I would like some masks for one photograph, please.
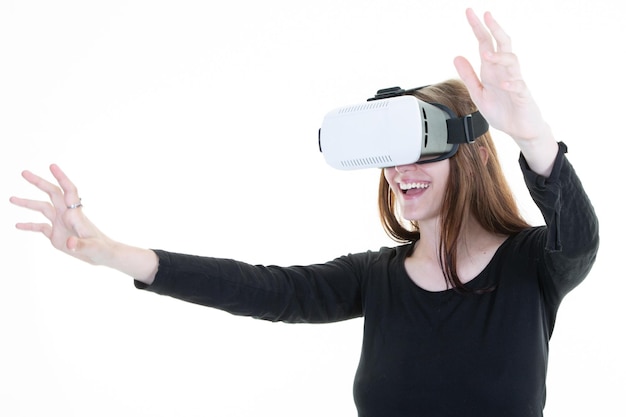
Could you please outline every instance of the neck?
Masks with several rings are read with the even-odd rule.
[[[491,232],[482,227],[473,216],[469,216],[463,224],[457,247],[457,267],[460,278],[463,271],[467,265],[475,264],[477,259],[481,259],[485,256],[493,253],[506,238]],[[441,228],[439,219],[434,219],[436,220],[419,223],[420,239],[414,251],[410,257],[421,261],[439,265],[440,256]],[[474,268],[469,268],[470,272]]]
[[[420,222],[420,238],[416,245],[414,250],[405,261],[405,266],[410,277],[418,286],[430,291],[440,291],[448,289],[449,285],[445,278],[441,267],[439,250],[441,238],[440,226],[438,221]],[[465,284],[477,276],[489,263],[495,253],[506,238],[488,231],[478,224],[476,220],[470,217],[464,223],[457,246],[456,273],[461,283]]]

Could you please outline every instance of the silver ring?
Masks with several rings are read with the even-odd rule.
[[[79,198],[79,202],[71,205],[67,206],[67,209],[75,209],[83,206],[82,203],[82,199]]]

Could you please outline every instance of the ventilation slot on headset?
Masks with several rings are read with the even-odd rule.
[[[424,108],[422,108],[423,117],[424,125],[424,147],[426,148],[428,145],[428,125],[427,116],[426,112]]]
[[[364,104],[346,107],[338,110],[338,114],[342,114],[356,112],[369,110],[387,107],[389,102],[383,101],[373,101]]]
[[[374,166],[378,166],[387,165],[392,162],[392,157],[388,156],[378,156],[361,158],[349,160],[342,160],[341,165],[345,168],[353,168]]]

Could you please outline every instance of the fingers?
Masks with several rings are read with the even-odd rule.
[[[507,53],[512,51],[512,44],[511,39],[508,35],[493,17],[490,12],[486,12],[484,20],[491,33],[497,44],[497,49],[499,52],[503,52]]]
[[[23,178],[31,184],[48,195],[51,201],[39,201],[15,197],[10,197],[10,202],[14,205],[42,213],[52,224],[58,224],[59,219],[63,218],[67,225],[76,223],[76,221],[69,222],[69,217],[76,218],[71,216],[65,216],[65,214],[77,214],[75,213],[66,213],[69,211],[67,207],[80,202],[76,188],[74,185],[57,165],[52,165],[50,168],[52,173],[59,183],[60,187],[27,170],[22,172]],[[50,239],[53,235],[53,226],[50,224],[38,223],[17,223],[16,228],[27,231],[40,232]]]
[[[467,9],[466,17],[479,43],[479,50],[481,58],[481,80],[475,80],[466,67],[470,66],[457,59],[455,65],[459,74],[469,88],[474,84],[474,92],[479,81],[482,87],[494,86],[503,90],[518,93],[523,92],[525,87],[521,73],[519,62],[517,57],[512,51],[511,39],[489,11],[484,14],[484,25],[472,9]]]
[[[466,12],[467,19],[479,43],[479,49],[482,55],[492,52],[493,53],[497,52],[510,53],[512,50],[512,44],[511,39],[508,35],[498,23],[490,12],[486,12],[484,16],[484,25],[472,9],[468,9]],[[497,48],[494,48],[494,39]]]
[[[24,199],[15,197],[11,197],[10,202],[17,206],[25,208],[42,213],[50,222],[54,221],[56,214],[54,207],[50,204],[46,202]],[[43,233],[49,240],[52,236],[52,228],[50,224],[28,222],[30,223],[18,223],[14,226],[19,230]]]
[[[60,186],[63,191],[64,199],[64,205],[67,207],[78,204],[80,202],[80,198],[76,187],[73,183],[61,169],[58,165],[54,164],[50,165],[50,170]]]
[[[10,202],[17,206],[25,208],[42,213],[48,220],[53,221],[55,217],[55,212],[54,207],[50,204],[46,202],[20,198],[16,197],[11,197]]]
[[[52,235],[52,228],[49,224],[39,223],[17,223],[16,228],[23,231],[39,232],[44,234],[49,240]]]
[[[25,222],[15,224],[17,229],[25,231],[38,232],[46,236],[55,248],[87,262],[93,263],[92,255],[97,252],[103,235],[89,221],[81,210],[73,209],[73,204],[77,208],[80,201],[77,189],[67,176],[58,166],[53,164],[49,167],[52,174],[58,183],[56,185],[29,171],[25,171],[21,174],[26,180],[40,190],[44,192],[50,197],[50,201],[43,201],[14,197],[10,197],[10,202],[17,206],[25,208],[42,213],[50,222],[49,223]]]
[[[467,9],[466,14],[467,19],[474,34],[479,43],[479,50],[482,56],[483,55],[488,52],[494,52],[494,47],[491,35],[476,15],[472,9]]]
[[[77,205],[80,201],[77,189],[73,183],[61,169],[58,165],[54,164],[50,166],[50,170],[60,186],[55,185],[39,176],[29,171],[23,171],[22,176],[30,183],[48,195],[54,207],[59,209]],[[29,206],[23,206],[40,211],[42,210]],[[16,199],[16,201],[20,201],[25,204],[26,200]],[[49,219],[50,217],[44,213]]]
[[[47,194],[55,207],[64,206],[64,201],[61,189],[55,185],[29,171],[23,171],[22,174],[23,178],[36,187]]]

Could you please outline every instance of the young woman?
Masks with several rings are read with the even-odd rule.
[[[319,323],[365,317],[362,352],[353,390],[359,416],[521,416],[541,416],[544,404],[548,345],[561,299],[590,272],[599,245],[597,216],[565,154],[566,146],[556,141],[523,80],[508,37],[488,12],[483,24],[470,9],[466,16],[480,45],[481,69],[479,77],[465,58],[454,59],[461,81],[448,81],[414,92],[422,100],[444,104],[461,116],[479,109],[491,126],[509,134],[521,149],[520,165],[529,190],[545,218],[546,226],[531,227],[521,217],[502,173],[489,132],[471,144],[462,144],[455,156],[436,162],[411,164],[383,169],[379,188],[379,205],[383,227],[400,245],[371,252],[347,255],[323,264],[287,267],[255,266],[233,260],[194,256],[134,247],[110,239],[86,218],[76,188],[57,165],[50,166],[59,187],[25,170],[23,178],[49,195],[51,203],[12,197],[13,204],[41,212],[51,223],[19,223],[16,228],[43,233],[57,249],[90,263],[112,267],[134,277],[136,287],[239,314],[275,321]]]

